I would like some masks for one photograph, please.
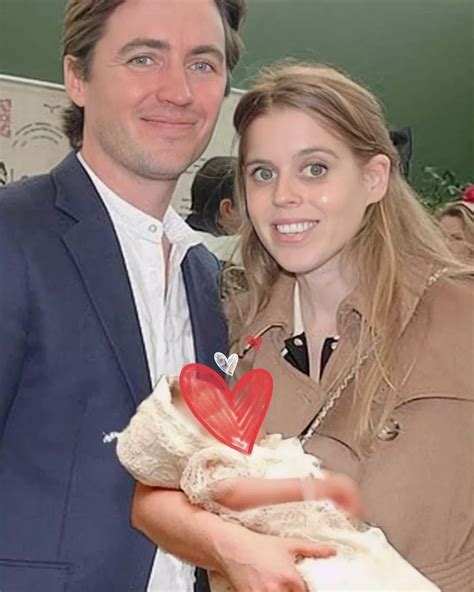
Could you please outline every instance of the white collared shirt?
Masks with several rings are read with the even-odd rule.
[[[191,322],[181,265],[188,250],[193,246],[202,242],[200,238],[170,206],[167,210],[162,221],[153,217],[134,207],[115,193],[100,180],[87,164],[79,152],[78,158],[94,184],[110,216],[121,247],[131,285],[146,353],[152,389],[162,374],[179,375],[183,366],[196,361]],[[193,592],[194,567],[158,549],[149,581],[147,592]],[[165,234],[171,246],[168,268],[168,288],[165,292],[166,272],[162,240]]]

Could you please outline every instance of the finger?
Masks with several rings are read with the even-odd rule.
[[[294,556],[310,557],[314,557],[323,558],[332,556],[336,554],[335,548],[329,545],[322,543],[316,543],[304,541],[295,540],[290,543],[290,550]]]
[[[320,546],[316,547],[310,547],[302,549],[297,551],[297,556],[303,557],[322,558],[328,558],[336,555],[336,551],[334,548],[327,546]]]
[[[357,507],[357,517],[362,520],[363,520],[366,515],[366,512],[362,504],[363,503],[359,503]]]
[[[288,583],[287,588],[285,588],[285,591],[288,590],[288,592],[310,592],[308,587],[302,578],[298,576],[293,579],[289,582]]]
[[[356,517],[360,519],[363,519],[365,513],[362,502],[360,496],[355,496],[352,501],[350,509],[352,514]]]
[[[358,500],[349,497],[345,500],[343,504],[340,504],[340,506],[346,514],[347,514],[351,517],[358,517],[359,513],[360,507]]]

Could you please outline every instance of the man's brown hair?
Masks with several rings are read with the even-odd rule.
[[[75,66],[77,74],[87,81],[89,77],[95,48],[100,39],[104,36],[107,23],[113,12],[127,0],[68,0],[65,11],[62,48],[63,57],[69,55],[76,58]],[[245,0],[214,0],[222,17],[225,31],[226,47],[226,61],[229,75],[238,63],[242,50],[242,44],[239,32],[246,10]],[[73,149],[78,150],[82,147],[84,119],[84,109],[72,103],[63,113],[63,129],[68,138]],[[228,76],[225,96],[230,93],[230,77]]]

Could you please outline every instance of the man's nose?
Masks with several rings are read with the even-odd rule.
[[[167,102],[181,107],[189,105],[193,100],[193,95],[186,70],[183,66],[174,65],[170,65],[158,74],[158,85],[156,95],[160,101]]]

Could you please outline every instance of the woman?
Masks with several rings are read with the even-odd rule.
[[[469,591],[474,567],[473,491],[474,403],[472,367],[473,271],[452,257],[441,236],[400,174],[396,150],[392,145],[379,103],[372,94],[333,69],[316,65],[284,65],[267,71],[237,106],[234,122],[240,138],[237,199],[244,221],[242,250],[250,291],[229,306],[234,347],[241,359],[238,372],[259,366],[272,372],[275,388],[265,427],[268,432],[300,437],[307,451],[319,457],[327,469],[347,474],[359,482],[369,521],[382,529],[391,543],[405,558],[445,592]],[[146,497],[136,497],[135,523],[150,534],[154,518],[146,513]],[[256,340],[262,338],[258,348],[249,345]]]
[[[455,260],[399,172],[397,152],[391,143],[381,108],[372,94],[336,71],[323,66],[295,65],[269,70],[239,104],[233,120],[240,138],[238,200],[248,219],[243,232],[243,256],[250,287],[245,309],[240,305],[241,324],[234,322],[237,349],[242,358],[241,367],[260,366],[272,371],[276,389],[266,422],[267,431],[282,431],[284,435],[300,434],[307,451],[318,455],[327,468],[348,474],[360,482],[370,521],[381,527],[396,549],[444,590],[468,590],[474,565],[473,488],[474,379],[472,374],[474,297],[471,271]],[[248,347],[246,335],[263,338],[259,351]]]

